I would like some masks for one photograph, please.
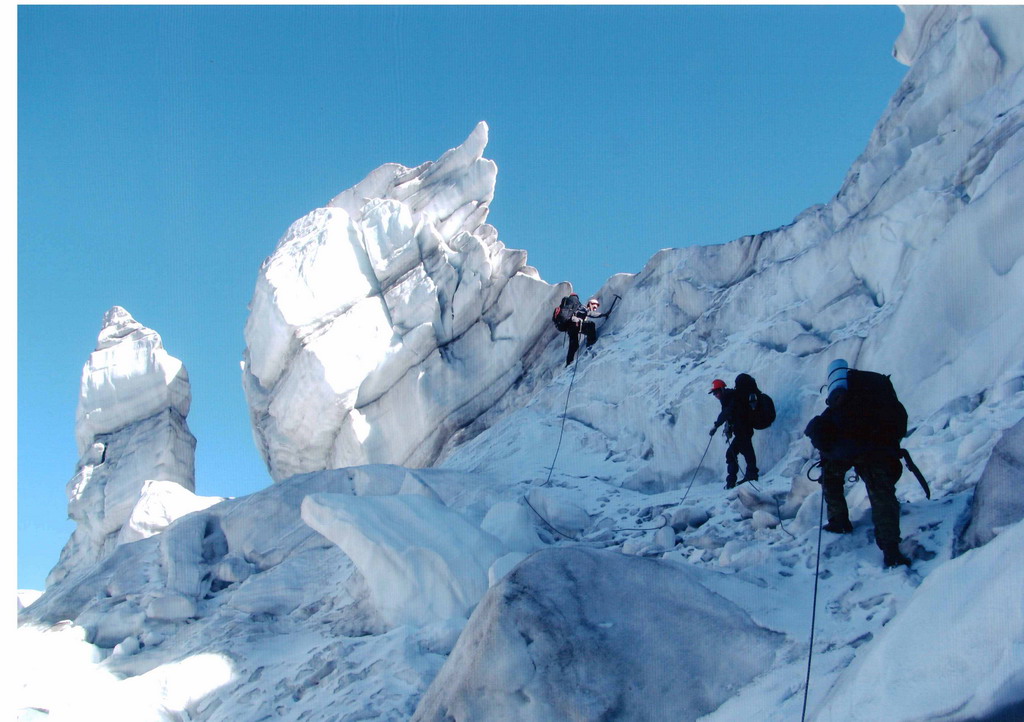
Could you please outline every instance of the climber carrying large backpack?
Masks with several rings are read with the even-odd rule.
[[[730,489],[745,482],[758,480],[759,474],[752,439],[754,431],[767,428],[775,419],[774,404],[770,397],[759,390],[755,381],[749,374],[741,373],[736,377],[734,388],[729,389],[723,380],[715,379],[709,392],[721,402],[721,411],[710,431],[710,435],[714,436],[720,426],[725,425],[725,434],[730,443],[726,451],[727,478],[725,488]],[[738,455],[744,456],[746,468],[743,478],[737,483]]]
[[[925,480],[906,451],[899,447],[907,431],[908,413],[897,396],[888,375],[849,368],[845,359],[837,359],[830,364],[828,374],[829,389],[824,412],[810,421],[804,431],[820,454],[822,470],[821,482],[828,519],[824,530],[839,534],[851,533],[853,529],[844,492],[845,475],[851,467],[865,483],[871,508],[876,544],[882,550],[884,567],[910,566],[911,562],[900,550],[900,507],[894,488],[902,473],[901,459],[905,459],[930,499],[930,491]]]
[[[564,297],[554,311],[552,318],[553,323],[558,330],[569,335],[569,345],[566,362],[566,366],[572,364],[580,345],[580,335],[584,335],[587,340],[587,348],[591,347],[597,340],[596,326],[593,319],[606,318],[614,307],[618,297],[613,301],[611,309],[606,313],[600,313],[600,300],[595,296],[588,301],[586,306],[581,305],[577,294],[571,292],[568,296]]]

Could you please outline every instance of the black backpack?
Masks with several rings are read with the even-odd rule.
[[[749,401],[750,408],[749,419],[751,427],[756,430],[763,430],[769,428],[776,418],[776,412],[773,400],[758,388],[755,380],[748,374],[742,373],[737,376],[734,386],[737,393],[746,395]]]
[[[774,402],[770,396],[758,390],[752,402],[752,409],[750,418],[752,427],[756,430],[764,430],[771,426],[776,418],[776,412]]]
[[[932,498],[928,483],[908,452],[899,447],[908,430],[908,415],[905,407],[899,400],[889,376],[874,372],[850,369],[846,372],[847,388],[834,390],[829,394],[826,411],[812,419],[805,430],[813,445],[821,454],[822,458],[854,463],[860,455],[874,451],[891,451],[903,460],[919,482],[928,499]]]
[[[559,331],[565,331],[569,329],[572,318],[581,307],[581,303],[577,294],[573,293],[568,296],[563,297],[559,305],[555,307],[552,318],[553,323]]]
[[[898,448],[908,429],[908,414],[904,405],[900,402],[888,375],[849,368],[847,375],[847,390],[840,390],[837,397],[829,402],[840,410],[837,433],[872,447],[881,448]]]

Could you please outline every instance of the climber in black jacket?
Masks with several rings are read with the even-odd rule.
[[[721,411],[710,431],[712,437],[721,425],[725,425],[726,438],[731,440],[726,452],[727,476],[725,489],[731,489],[737,486],[738,456],[743,455],[746,466],[746,473],[738,483],[757,480],[759,475],[752,439],[754,430],[751,421],[751,410],[750,395],[758,392],[756,382],[749,374],[741,373],[736,377],[735,388],[729,389],[723,380],[715,378],[710,392],[721,402]]]

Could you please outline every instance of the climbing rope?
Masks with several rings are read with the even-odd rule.
[[[580,355],[578,352],[573,365],[573,372],[571,376],[566,395],[565,404],[563,410],[558,440],[546,480],[539,486],[544,487],[550,482],[554,467],[558,457],[563,438],[565,423],[570,396],[575,377]],[[524,500],[528,506],[541,521],[559,535],[567,539],[576,540],[576,538],[563,532],[553,525],[542,515],[537,510],[531,503],[527,495],[524,495]]]
[[[568,540],[579,541],[576,537],[563,532],[556,527],[542,515],[537,510],[531,503],[529,500],[528,495],[524,495],[523,499],[527,505],[542,522],[557,534]]]
[[[579,360],[580,354],[578,351],[573,366],[573,372],[569,383],[562,415],[559,436],[554,455],[545,482],[540,485],[545,487],[550,481],[559,452],[563,437],[568,405],[571,392],[574,381]]]
[[[783,516],[781,510],[781,506],[777,498],[773,493],[772,498],[776,506],[779,523],[780,528],[788,535],[795,540],[796,536],[791,533],[785,526],[782,520]],[[753,481],[747,481],[754,489],[760,493],[762,493],[760,488],[755,485]]]
[[[550,482],[554,467],[557,461],[564,434],[565,423],[569,401],[581,353],[578,351],[573,364],[573,370],[568,387],[562,415],[558,440],[554,454],[545,480],[540,486],[547,486]],[[529,500],[528,496],[523,497],[527,505],[542,522],[556,533],[567,539],[575,541],[582,541],[575,537],[563,532],[553,525],[542,515],[538,511]],[[669,520],[667,516],[662,513],[662,523],[655,527],[626,527],[601,530],[605,533],[612,533],[628,531],[651,531],[663,528],[668,525]],[[611,306],[605,317],[609,317],[621,297],[616,294]],[[582,331],[582,324],[577,330],[577,340]],[[705,456],[710,445],[710,440],[705,451]],[[698,465],[703,462],[704,455]],[[690,483],[692,487],[693,478]]]
[[[551,463],[546,480],[541,486],[546,486],[550,481],[555,464],[557,460],[563,438],[565,423],[570,396],[576,373],[577,368],[582,349],[578,349],[573,365],[573,371],[567,391],[566,398],[561,421],[559,436],[554,456]],[[615,299],[605,317],[609,317],[614,309],[617,302],[621,297],[616,294]],[[579,338],[582,333],[582,323],[576,328],[577,338],[577,344],[579,344]]]
[[[667,515],[663,513],[661,515],[662,522],[659,526],[653,527],[625,527],[613,528],[609,530],[604,530],[612,533],[630,531],[651,531],[663,528],[668,525],[669,519]],[[685,493],[676,506],[681,505],[690,491],[705,457],[710,447],[711,441],[710,437],[708,443],[691,479]]]
[[[546,479],[540,486],[546,486],[550,481],[558,456],[563,437],[568,405],[580,355],[578,353],[573,364],[573,371],[568,388],[562,418],[559,436],[554,455]],[[531,503],[528,496],[524,496],[524,500],[527,505],[542,522],[556,533],[564,538],[575,541],[582,541],[577,538],[562,531],[549,522]],[[662,522],[658,527],[632,528],[620,528],[606,529],[601,531],[613,533],[624,531],[649,531],[662,528],[667,525],[668,519],[663,515]]]
[[[544,487],[549,483],[558,457],[563,438],[569,400],[579,360],[581,354],[578,353],[573,364],[573,371],[567,391],[556,449],[546,479],[540,486]],[[582,541],[560,530],[548,521],[531,503],[527,495],[523,497],[527,505],[542,522],[556,533],[567,539],[575,541]],[[649,531],[662,528],[667,525],[668,519],[663,515],[661,524],[657,527],[641,528],[620,528],[606,529],[601,531],[613,533],[624,531]]]
[[[821,505],[819,511],[819,522],[814,589],[812,607],[811,627],[807,667],[803,700],[803,706],[801,718],[801,722],[804,722],[806,715],[813,650],[818,590],[821,549],[822,528],[822,524],[824,505],[824,494],[822,489]]]

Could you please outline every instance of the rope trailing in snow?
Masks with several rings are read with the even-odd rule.
[[[658,527],[614,528],[606,531],[614,532],[633,531],[650,531],[663,528],[668,525],[669,519],[667,515],[663,513],[661,515],[662,522]],[[677,506],[682,504],[692,487],[698,473],[701,465],[710,447],[712,438],[709,438],[708,444],[705,449],[704,453],[701,458],[690,481],[686,491],[683,496],[677,504]]]
[[[550,482],[563,439],[565,423],[569,401],[582,349],[578,350],[573,365],[573,371],[567,391],[561,420],[559,436],[554,455],[546,479],[540,486],[547,486]],[[530,502],[528,496],[524,496],[524,500],[528,506],[545,525],[564,538],[575,541],[582,541],[575,537],[563,532],[549,522]],[[607,529],[603,531],[612,533],[626,531],[651,531],[663,528],[668,525],[669,519],[663,513],[661,525],[655,527],[619,528]],[[621,296],[617,295],[605,317],[610,316]],[[577,331],[577,339],[582,332],[582,325]],[[703,455],[698,465],[698,470],[704,459]],[[690,483],[691,487],[696,476],[696,472]],[[710,440],[704,454],[706,455],[710,444]],[[689,494],[689,486],[686,493]]]
[[[656,532],[657,529],[664,528],[669,525],[669,515],[662,513],[662,522],[656,526],[619,526],[604,530],[613,534],[616,532]],[[677,506],[681,505],[686,499],[700,470],[700,466],[708,455],[708,452],[711,448],[711,438],[709,438],[707,447],[697,463],[697,468],[693,470],[693,474],[687,487],[682,499],[677,503]]]
[[[579,359],[582,354],[577,353],[573,366],[573,371],[567,391],[565,403],[563,410],[558,441],[546,480],[539,486],[544,487],[549,484],[559,453],[563,438],[569,400],[577,369]],[[524,500],[528,506],[545,525],[564,538],[575,541],[581,541],[575,537],[565,533],[550,523],[530,502],[528,496],[524,496]],[[648,531],[660,529],[668,524],[668,519],[663,514],[661,523],[658,527],[642,528],[616,528],[604,531],[610,532],[631,531]]]
[[[806,715],[813,650],[818,590],[819,574],[821,550],[822,524],[824,505],[824,494],[822,489],[821,505],[819,511],[819,522],[817,552],[816,558],[814,592],[813,597],[811,627],[806,677],[805,684],[801,722],[804,722]]]
[[[714,438],[712,434],[709,438],[708,443],[703,454],[698,463],[692,476],[686,491],[678,504],[681,505],[690,491],[702,464],[710,448],[710,444]]]
[[[556,533],[566,539],[573,541],[580,541],[575,537],[563,532],[556,527],[541,514],[537,510],[531,503],[529,500],[528,495],[524,495],[523,499],[527,505],[543,523]]]
[[[563,437],[568,405],[571,392],[579,360],[581,354],[577,352],[576,358],[573,364],[573,371],[568,388],[562,416],[559,436],[555,452],[545,482],[540,486],[546,486],[550,481],[559,452]]]
[[[550,482],[554,467],[558,457],[563,437],[568,405],[571,392],[579,360],[580,355],[578,352],[576,358],[573,364],[573,371],[568,388],[562,416],[560,430],[555,452],[546,479],[540,486],[545,486]],[[526,494],[523,498],[527,505],[541,521],[556,533],[565,538],[576,541],[576,538],[563,532],[549,522],[532,504]]]
[[[776,506],[780,528],[788,535],[795,540],[796,536],[791,533],[785,526],[782,520],[781,506],[777,498],[773,493],[772,498]],[[755,490],[761,493],[761,489],[755,485],[753,481],[749,481],[745,483],[751,484]]]

